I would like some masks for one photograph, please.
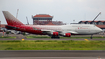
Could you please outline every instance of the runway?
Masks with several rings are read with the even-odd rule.
[[[0,38],[0,40],[23,40],[21,39],[28,40],[85,40],[85,38],[83,39],[78,38],[76,39],[70,38],[72,39],[66,38],[55,39],[47,38],[25,38],[27,37],[20,34],[16,35],[16,34],[9,34],[9,36],[11,36],[15,37],[16,36],[16,38],[15,39],[11,38],[12,39],[8,38]],[[90,37],[92,35],[72,35],[72,37]],[[105,35],[93,35],[93,37],[101,37],[101,36],[105,37]],[[99,38],[95,39],[90,39],[90,38],[87,40],[105,40],[104,38],[102,39],[97,39]],[[36,35],[30,34],[30,35],[34,36],[38,36]]]
[[[69,51],[65,50],[67,51],[63,50],[20,50],[12,51],[14,50],[10,51],[2,50],[4,51],[0,51],[0,59],[7,58],[7,59],[10,58],[10,59],[15,58],[15,59],[18,58],[16,59],[22,58],[23,59],[27,59],[27,57],[30,59],[35,59],[33,58],[41,59],[45,58],[43,59],[51,59],[49,58],[54,59],[70,59],[68,58],[75,59],[79,58],[77,59],[81,58],[79,59],[83,58],[87,59],[91,58],[95,59],[100,57],[101,58],[105,58],[105,51],[71,51],[67,50]]]
[[[105,58],[92,57],[9,57],[5,58],[0,58],[1,59],[105,59]]]
[[[14,50],[10,51],[7,51],[3,50],[5,51],[0,51],[0,57],[96,57],[100,56],[101,57],[105,57],[105,51],[74,51],[60,50],[56,51],[58,50],[50,50],[52,51],[48,50],[20,50],[22,51],[19,50],[15,51],[17,50],[13,51]]]
[[[21,38],[16,39],[10,38],[12,39],[8,38],[3,38],[1,39],[0,37],[0,40],[23,40],[21,39],[28,40],[77,40],[75,41],[80,40],[86,40],[84,39],[56,39],[44,38],[31,38],[33,39]],[[105,40],[105,39],[87,39],[90,40]]]

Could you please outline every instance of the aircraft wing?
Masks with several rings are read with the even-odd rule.
[[[53,32],[64,33],[68,33],[75,34],[79,34],[77,32],[73,31],[68,31],[64,32],[66,31],[62,31],[52,30],[40,30],[44,33],[48,33],[49,34]]]
[[[61,33],[63,31],[53,30],[43,30],[43,29],[40,31],[47,32],[57,32]]]
[[[54,30],[46,30],[42,29],[41,31],[45,34],[50,34],[54,32],[58,32]]]
[[[73,31],[69,31],[66,33],[78,34],[77,32]]]
[[[40,30],[46,32],[51,32],[53,30],[42,30],[44,29]]]

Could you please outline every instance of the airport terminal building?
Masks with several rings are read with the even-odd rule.
[[[47,14],[38,14],[34,16],[32,16],[33,20],[33,25],[42,25],[46,24],[51,21],[52,21],[53,16],[51,16]]]
[[[65,24],[61,21],[52,21],[53,17],[54,16],[50,16],[49,14],[37,14],[34,16],[32,16],[33,21],[33,25],[63,25]]]
[[[105,21],[80,21],[79,24],[93,24],[102,29],[105,29]]]

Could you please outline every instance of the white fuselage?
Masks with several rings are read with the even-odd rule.
[[[25,25],[16,18],[10,13],[7,11],[3,11],[3,13],[8,24],[6,27],[6,28],[20,31],[25,32],[36,34],[39,34],[44,35],[42,34],[53,36],[50,38],[58,37],[59,35],[69,37],[72,35],[70,34],[81,34],[79,35],[83,34],[90,35],[98,33],[102,31],[103,30],[99,28],[94,25],[88,24],[77,24],[63,25]]]
[[[59,31],[63,33],[67,33],[78,34],[94,34],[98,33],[102,31],[103,30],[94,25],[90,24],[71,24],[69,25],[56,25],[58,26],[54,25],[32,25],[32,27],[38,28],[44,30],[48,31],[46,30],[55,31]]]
[[[99,28],[94,25],[88,24],[70,24],[72,25],[63,26],[63,30],[68,31],[73,31],[78,33],[76,34],[94,34],[98,33],[102,31],[103,30]]]

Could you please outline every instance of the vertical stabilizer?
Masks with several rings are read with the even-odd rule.
[[[6,20],[8,25],[25,25],[17,19],[11,14],[7,11],[2,11]]]

